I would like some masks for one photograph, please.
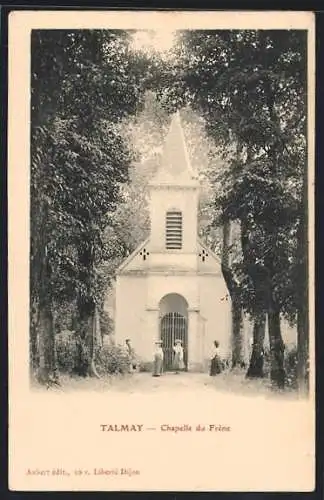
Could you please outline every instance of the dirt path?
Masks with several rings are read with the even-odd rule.
[[[159,377],[154,377],[150,374],[144,373],[134,374],[130,382],[133,390],[143,390],[160,389],[170,391],[190,391],[198,389],[209,388],[214,389],[214,380],[206,374],[194,373],[182,373],[176,374],[172,372],[168,372]]]
[[[235,394],[243,396],[276,396],[270,389],[268,380],[246,380],[244,371],[237,372],[225,372],[215,377],[211,377],[205,373],[184,373],[176,374],[171,372],[165,373],[160,377],[153,377],[151,373],[136,373],[128,375],[116,375],[106,376],[99,379],[88,377],[89,378],[72,377],[65,375],[61,375],[61,387],[52,390],[66,392],[74,392],[83,391],[100,393],[109,391],[133,394],[168,393],[178,393],[184,396],[199,392],[203,395]],[[36,391],[43,391],[45,387],[35,386]],[[294,398],[294,394],[289,391],[284,395]]]
[[[214,379],[205,374],[189,373],[181,373],[177,374],[169,372],[159,377],[153,377],[151,373],[135,373],[127,375],[115,375],[102,377],[101,379],[91,378],[70,377],[66,375],[61,376],[61,390],[67,391],[76,390],[104,391],[109,390],[134,393],[141,392],[147,392],[159,390],[170,392],[178,391],[182,392],[205,388],[210,388],[214,390]]]

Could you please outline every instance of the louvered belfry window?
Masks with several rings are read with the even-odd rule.
[[[166,249],[182,249],[182,213],[179,211],[168,211],[166,215]]]

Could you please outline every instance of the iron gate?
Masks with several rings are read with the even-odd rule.
[[[168,371],[173,369],[173,364],[174,354],[173,349],[175,340],[180,338],[184,352],[184,359],[185,369],[187,369],[188,348],[187,321],[185,317],[179,313],[175,312],[170,312],[163,316],[160,323],[162,346],[164,353],[164,369]]]

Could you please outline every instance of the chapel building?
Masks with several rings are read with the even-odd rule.
[[[191,166],[186,146],[179,113],[172,117],[170,128],[165,141],[161,164],[149,185],[150,199],[150,236],[122,263],[117,272],[115,296],[115,342],[124,344],[126,338],[130,338],[137,353],[144,362],[151,362],[155,341],[162,339],[164,352],[164,367],[166,371],[172,369],[172,350],[175,339],[181,339],[184,347],[186,369],[190,371],[205,371],[214,339],[218,340],[223,351],[229,351],[231,330],[231,306],[219,259],[198,238],[198,225],[199,181],[196,173]]]

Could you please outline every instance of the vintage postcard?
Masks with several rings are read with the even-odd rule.
[[[315,486],[314,229],[314,142],[315,42],[313,14],[305,12],[37,11],[12,11],[9,21],[9,482],[10,490],[91,491],[313,491]]]

